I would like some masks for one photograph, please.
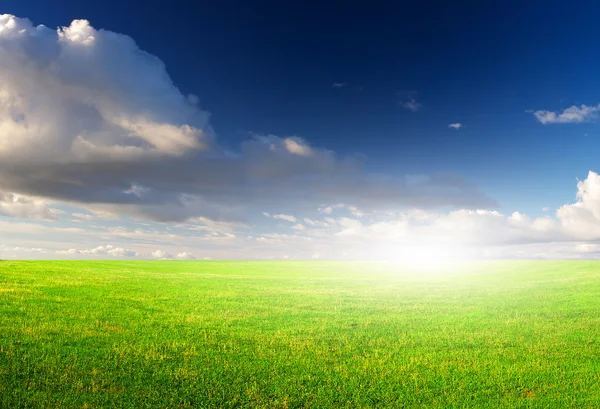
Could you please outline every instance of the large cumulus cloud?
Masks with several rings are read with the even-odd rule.
[[[140,50],[131,37],[104,30],[95,30],[86,20],[75,20],[67,27],[52,29],[9,15],[0,17],[0,191],[84,204],[89,208],[161,221],[182,220],[203,216],[215,219],[234,219],[242,217],[247,206],[253,203],[293,202],[299,206],[327,200],[346,201],[357,205],[429,207],[439,206],[478,207],[495,204],[475,186],[455,176],[445,175],[410,177],[391,177],[366,173],[362,159],[355,157],[341,157],[333,152],[315,147],[298,137],[257,136],[234,148],[227,149],[218,144],[209,122],[209,114],[195,106],[196,99],[185,96],[173,83],[160,59]]]

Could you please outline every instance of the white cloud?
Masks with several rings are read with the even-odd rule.
[[[165,260],[168,259],[173,259],[173,257],[169,252],[162,250],[159,249],[151,253],[151,256],[157,259],[161,259]]]
[[[131,257],[140,256],[137,252],[112,245],[104,245],[88,250],[79,250],[79,254],[84,254],[84,255],[88,254],[95,255],[109,255],[115,257]],[[73,248],[68,251],[73,251]]]
[[[328,215],[332,214],[335,209],[345,209],[351,214],[356,217],[360,217],[364,216],[364,212],[359,209],[359,208],[355,206],[342,203],[338,203],[326,206],[322,206],[317,210],[320,212]]]
[[[354,206],[346,206],[346,207],[348,210],[353,216],[360,217],[364,216],[364,213],[356,207]]]
[[[307,225],[315,227],[329,227],[329,225],[327,222],[323,221],[314,220],[309,218],[304,218],[304,221]]]
[[[73,213],[72,216],[73,217],[77,219],[91,220],[95,219],[95,216],[91,215],[91,214]]]
[[[73,256],[81,254],[81,253],[78,249],[72,248],[67,250],[62,250],[56,251],[56,254],[63,255]]]
[[[292,226],[292,230],[293,229],[298,231],[305,230],[305,226],[299,223],[295,224],[297,225]]]
[[[577,123],[586,122],[596,118],[598,110],[600,112],[600,103],[599,105],[593,106],[582,105],[578,107],[574,105],[566,109],[561,113],[545,110],[540,110],[533,112],[534,115],[539,122],[543,124],[568,123]]]
[[[146,157],[181,155],[188,150],[203,150],[210,144],[210,130],[207,126],[208,115],[194,108],[170,82],[160,61],[148,55],[143,55],[130,37],[106,31],[97,31],[85,20],[74,20],[71,25],[54,31],[42,26],[35,27],[27,20],[3,14],[0,18],[0,130],[2,134],[9,132],[11,138],[0,138],[0,156],[22,159],[36,159],[48,162],[136,160]],[[44,150],[31,149],[32,145],[45,146]]]
[[[348,84],[339,82],[334,82],[332,85],[333,88],[341,88],[346,86]]]
[[[142,255],[134,251],[112,245],[104,245],[89,249],[80,249],[72,248],[65,250],[58,250],[54,253],[58,255],[69,256],[109,256],[117,258],[124,258],[139,257]]]
[[[47,220],[56,220],[56,215],[60,212],[50,208],[48,202],[44,200],[17,194],[0,192],[0,216],[38,219]]]
[[[325,207],[319,208],[319,211],[325,214],[331,214],[333,211],[333,206],[327,206]]]
[[[452,123],[447,126],[450,128],[452,128],[458,130],[462,127],[464,126],[460,123]]]
[[[192,253],[186,252],[182,252],[177,254],[176,258],[182,260],[195,260],[196,258]]]
[[[139,255],[135,252],[124,248],[119,247],[110,250],[106,253],[114,257],[134,257]]]
[[[284,220],[290,222],[294,223],[298,220],[297,219],[295,216],[283,214],[274,214],[272,217],[276,219]]]
[[[585,240],[596,240],[600,239],[600,175],[594,172],[590,171],[586,179],[577,183],[577,199],[576,203],[565,205],[561,207],[556,211],[556,215],[559,219],[563,227],[574,237]]]
[[[285,138],[283,141],[285,147],[290,153],[301,156],[310,156],[313,154],[313,150],[301,138],[293,137]]]
[[[95,35],[95,30],[89,26],[88,21],[84,20],[74,20],[70,27],[63,27],[58,29],[58,33],[59,39],[63,39],[75,43],[91,46],[94,42],[96,40]],[[10,16],[5,16],[8,20],[10,23]]]
[[[400,105],[404,108],[410,111],[415,112],[422,108],[422,104],[417,101],[414,97],[410,97],[409,99],[404,101],[400,102]]]
[[[302,236],[290,235],[263,234],[257,241],[266,245],[271,249],[304,251],[305,258],[310,258],[315,251],[333,258],[343,249],[353,258],[385,259],[390,258],[472,257],[481,258],[591,258],[600,257],[600,192],[600,175],[591,171],[585,180],[578,182],[577,202],[559,207],[554,217],[548,216],[533,218],[519,212],[504,214],[497,211],[485,209],[474,210],[464,209],[447,212],[432,212],[421,209],[415,209],[364,218],[347,217],[329,218],[323,223],[318,223],[306,217]]]

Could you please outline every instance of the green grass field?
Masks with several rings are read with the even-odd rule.
[[[389,408],[600,408],[600,262],[477,262],[446,271],[426,272],[393,265],[322,262],[18,262],[0,261],[0,407],[14,408]]]

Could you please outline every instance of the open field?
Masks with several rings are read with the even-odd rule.
[[[458,267],[456,271],[430,273],[399,266],[324,262],[16,262],[0,261],[0,407],[27,408],[193,407],[198,408],[387,408],[600,408],[600,262],[480,262]]]

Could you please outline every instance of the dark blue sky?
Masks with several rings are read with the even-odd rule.
[[[75,18],[87,18],[96,29],[102,28],[132,36],[142,49],[161,58],[181,92],[198,94],[201,107],[212,113],[212,123],[222,144],[234,146],[251,133],[301,136],[315,145],[343,153],[365,153],[373,170],[404,174],[454,172],[476,182],[502,205],[503,212],[518,210],[535,215],[544,206],[555,208],[575,197],[575,177],[584,178],[589,170],[598,170],[598,127],[596,123],[541,125],[528,110],[562,111],[574,104],[598,104],[600,60],[598,53],[600,3],[583,1],[574,5],[559,1],[499,2],[466,1],[452,4],[445,2],[312,2],[239,1],[199,2],[165,1],[129,2],[52,1],[5,1],[2,12],[29,18],[34,23],[54,27],[68,24]],[[411,96],[423,106],[416,112],[404,109],[400,104]],[[458,131],[448,128],[448,124],[459,122],[465,126]],[[336,82],[348,84],[338,89],[331,86]]]

